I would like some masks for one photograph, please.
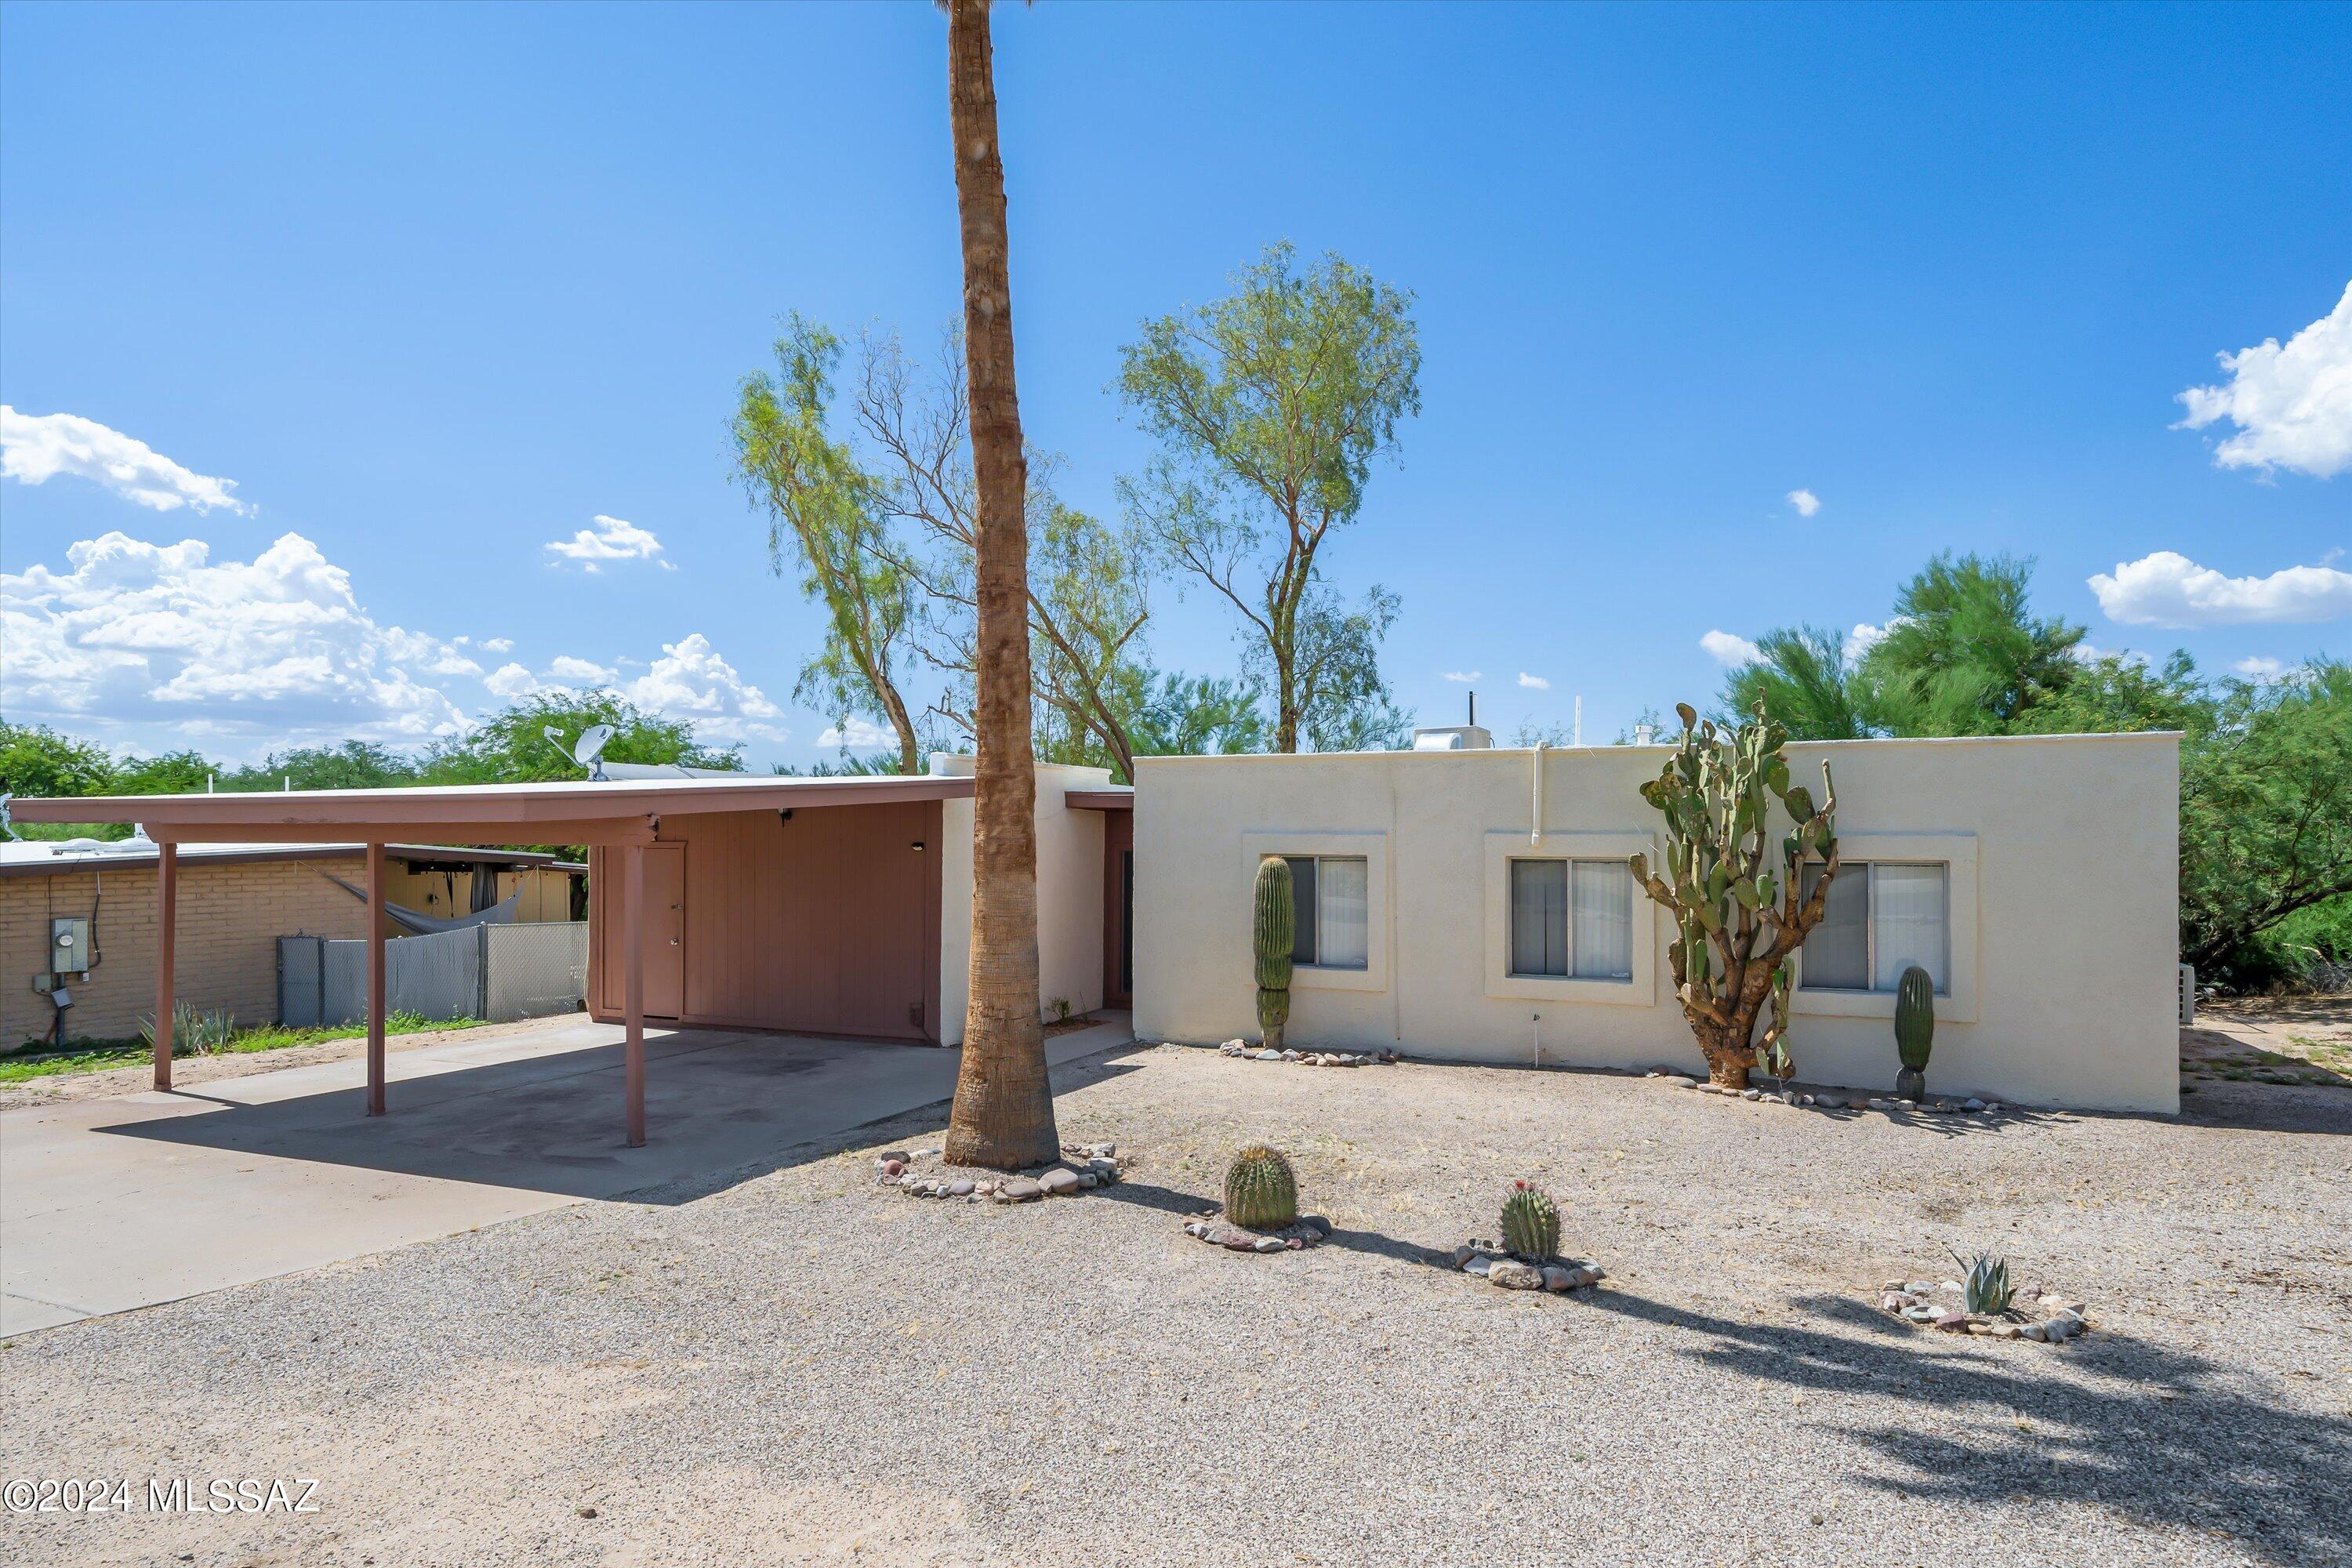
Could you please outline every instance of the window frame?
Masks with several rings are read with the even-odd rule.
[[[1485,883],[1485,994],[1496,998],[1596,1004],[1654,1008],[1658,1005],[1656,969],[1656,911],[1643,889],[1630,888],[1630,979],[1576,978],[1575,974],[1574,862],[1626,863],[1635,852],[1657,858],[1654,835],[1633,831],[1547,830],[1538,840],[1524,829],[1490,831],[1484,836]],[[1520,859],[1571,862],[1567,877],[1569,891],[1568,976],[1518,974],[1511,971],[1511,863]]]
[[[1978,842],[1974,834],[1886,831],[1840,834],[1841,877],[1854,864],[1942,865],[1946,874],[1947,988],[1934,995],[1934,1015],[1939,1022],[1976,1023],[1979,1007]],[[1808,988],[1803,978],[1804,948],[1792,956],[1791,1014],[1802,1016],[1893,1019],[1895,991]],[[1875,979],[1877,935],[1874,887],[1865,922],[1865,973]]]
[[[1368,929],[1370,918],[1370,858],[1361,854],[1322,854],[1289,853],[1276,857],[1288,862],[1304,860],[1313,865],[1314,895],[1311,919],[1316,957],[1310,960],[1298,960],[1294,941],[1294,973],[1300,968],[1343,973],[1358,973],[1369,967],[1369,928],[1367,933],[1367,959],[1362,964],[1329,964],[1322,960],[1324,922],[1321,906],[1323,891],[1329,886],[1324,868],[1327,862],[1363,862],[1366,867]],[[1305,918],[1304,906],[1297,898],[1298,875],[1293,867],[1295,919]]]
[[[1319,965],[1294,964],[1292,990],[1382,992],[1388,990],[1389,938],[1388,833],[1376,830],[1255,830],[1244,832],[1240,903],[1243,918],[1235,927],[1246,952],[1249,911],[1258,865],[1266,858],[1361,858],[1366,862],[1366,963],[1360,968],[1329,968]]]

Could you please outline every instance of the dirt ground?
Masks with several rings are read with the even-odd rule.
[[[719,1179],[525,1218],[344,1265],[25,1335],[0,1350],[0,1476],[163,1478],[315,1478],[318,1513],[0,1513],[0,1562],[31,1564],[1052,1563],[1826,1563],[2300,1564],[2352,1563],[2352,1088],[2212,1079],[2179,1118],[2027,1113],[1922,1119],[1727,1101],[1625,1076],[1420,1064],[1342,1070],[1233,1060],[1197,1048],[1133,1047],[1055,1070],[1063,1136],[1118,1142],[1129,1179],[1092,1196],[1004,1208],[912,1199],[874,1185],[875,1151],[937,1141],[942,1106],[799,1149]],[[1931,1334],[1895,1323],[1871,1304],[1887,1279],[1950,1277],[1950,1250],[1981,1247],[2087,1304],[2093,1331],[2062,1348]],[[1608,1281],[1567,1298],[1507,1292],[1433,1265],[1432,1254],[1492,1229],[1501,1190],[1523,1175],[1559,1194],[1569,1249],[1601,1260]],[[1314,1251],[1243,1258],[1183,1236],[1238,1143],[1260,1137],[1292,1152],[1305,1198],[1338,1232]]]
[[[2231,999],[2200,1004],[2197,1027],[2182,1031],[2183,1087],[2216,1080],[2352,1086],[2352,994]]]

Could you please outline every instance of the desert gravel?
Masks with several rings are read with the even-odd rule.
[[[1118,1142],[1129,1180],[1099,1194],[1011,1207],[919,1201],[874,1186],[872,1152],[936,1133],[943,1108],[795,1151],[724,1181],[549,1213],[339,1267],[20,1337],[0,1352],[0,1476],[132,1477],[139,1507],[117,1516],[0,1515],[0,1560],[15,1564],[1383,1563],[2305,1564],[2352,1562],[2352,1089],[2211,1085],[2182,1120],[2039,1114],[1921,1122],[1723,1100],[1625,1076],[1424,1065],[1318,1070],[1165,1047],[1117,1051],[1055,1073],[1064,1137]],[[1898,1326],[1868,1305],[1886,1279],[1951,1275],[1947,1246],[2006,1251],[2024,1276],[2086,1300],[2095,1331],[2063,1348],[1936,1335]],[[1254,1136],[1295,1153],[1305,1202],[1339,1226],[1333,1245],[1263,1258],[1201,1247],[1179,1225],[1213,1200],[1223,1156]],[[1601,1260],[1608,1282],[1569,1298],[1498,1290],[1426,1258],[1492,1226],[1501,1186],[1522,1174],[1561,1196],[1569,1249]],[[149,1477],[318,1477],[320,1512],[291,1517],[147,1513]]]

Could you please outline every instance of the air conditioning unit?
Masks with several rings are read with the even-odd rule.
[[[2187,963],[2179,963],[2178,967],[2178,1004],[2179,1024],[2181,1028],[2194,1027],[2196,993],[2194,967]]]

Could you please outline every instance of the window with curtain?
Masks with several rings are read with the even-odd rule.
[[[1328,969],[1366,969],[1369,962],[1369,859],[1364,857],[1284,857],[1292,872],[1295,917],[1293,963]]]
[[[1630,869],[1623,862],[1513,858],[1509,862],[1509,973],[1518,976],[1631,982],[1633,893]]]
[[[1631,982],[1632,975],[1632,920],[1633,890],[1630,868],[1621,861],[1579,861],[1574,864],[1574,903],[1573,921],[1574,975],[1580,979]]]
[[[1844,862],[1830,888],[1823,921],[1808,937],[1801,951],[1801,985],[1803,989],[1893,992],[1905,970],[1916,963],[1928,971],[1937,994],[1949,994],[1949,868],[1940,863]],[[1818,886],[1822,868],[1807,866],[1802,885],[1808,899]]]

